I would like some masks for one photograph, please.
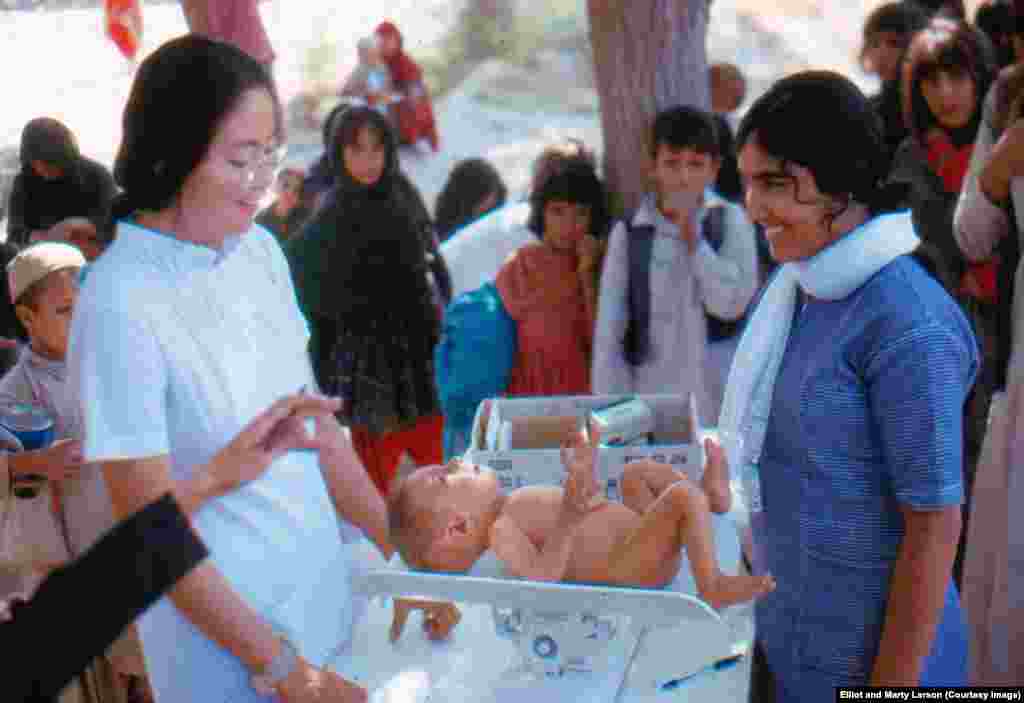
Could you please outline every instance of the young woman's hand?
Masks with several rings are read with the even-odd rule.
[[[298,667],[283,681],[278,689],[279,698],[282,703],[365,703],[368,699],[368,694],[365,688],[349,681],[329,670],[317,668],[300,658]]]
[[[10,454],[8,458],[10,469],[15,476],[34,475],[44,476],[49,481],[62,481],[77,476],[83,464],[81,441],[65,439],[56,441],[47,448]]]
[[[1024,119],[1016,119],[1005,131],[994,147],[980,175],[980,185],[986,196],[992,201],[998,203],[1005,202],[1009,196],[1012,179],[1024,176]]]
[[[393,605],[393,617],[389,635],[390,642],[395,642],[400,638],[409,615],[416,610],[423,611],[423,630],[430,641],[440,641],[446,639],[454,628],[461,621],[461,614],[455,604],[447,602],[421,599],[395,598]]]
[[[207,466],[207,474],[215,481],[220,493],[227,493],[261,476],[276,459],[289,451],[299,449],[319,449],[319,439],[308,432],[305,421],[310,418],[316,419],[331,415],[340,408],[340,400],[304,393],[298,393],[279,400],[251,421],[226,447],[216,454]]]

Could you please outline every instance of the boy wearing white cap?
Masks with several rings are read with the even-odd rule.
[[[113,514],[99,468],[82,464],[80,412],[73,385],[67,382],[66,361],[71,320],[78,294],[78,281],[87,261],[80,250],[70,244],[43,241],[25,248],[7,265],[7,280],[16,314],[27,340],[14,367],[0,381],[0,402],[28,404],[44,408],[54,419],[56,441],[51,448],[38,452],[47,454],[45,464],[32,472],[47,476],[49,492],[57,494],[55,519],[64,558],[78,556],[113,524]],[[144,672],[141,655],[132,635],[118,641],[108,654],[109,661],[97,661],[84,676],[88,681],[85,690],[95,693],[95,698],[62,697],[62,701],[102,701],[125,700],[130,675],[141,676]],[[119,683],[110,667],[127,678]],[[11,469],[17,473],[18,466],[12,460]]]

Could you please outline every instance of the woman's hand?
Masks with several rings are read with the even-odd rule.
[[[14,476],[40,475],[52,482],[62,481],[77,476],[81,469],[83,462],[81,441],[64,439],[56,441],[45,449],[28,451],[10,454],[8,458],[10,468]]]
[[[206,474],[216,483],[218,494],[227,493],[261,476],[274,461],[289,451],[297,449],[320,449],[320,440],[318,436],[310,436],[304,421],[309,418],[319,419],[331,415],[340,408],[340,400],[304,393],[299,393],[282,398],[254,419],[224,448],[214,456],[207,466]]]
[[[461,613],[453,603],[420,599],[396,598],[393,604],[393,618],[389,634],[389,638],[392,643],[396,642],[401,636],[410,613],[415,610],[423,611],[423,630],[430,641],[440,641],[446,639],[454,628],[461,621]]]
[[[298,666],[281,684],[277,690],[282,703],[365,703],[368,699],[368,694],[365,688],[344,679],[332,671],[316,668],[300,657]]]
[[[1013,178],[1024,176],[1024,119],[1018,119],[1007,128],[994,147],[979,176],[979,184],[986,197],[994,203],[1004,203],[1010,195],[1011,182]]]

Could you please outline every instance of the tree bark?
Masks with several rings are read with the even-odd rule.
[[[682,104],[708,109],[709,101],[705,43],[710,0],[587,0],[597,88],[600,99],[602,127],[604,138],[604,172],[608,189],[618,196],[619,204],[626,210],[636,207],[643,193],[649,189],[647,174],[650,162],[647,135],[654,117],[661,110]]]

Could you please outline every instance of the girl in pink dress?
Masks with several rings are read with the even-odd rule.
[[[574,165],[554,174],[531,197],[532,212],[528,225],[540,241],[523,246],[506,261],[497,275],[496,284],[508,312],[517,323],[518,351],[508,390],[509,396],[589,394],[590,390],[589,372],[597,297],[597,273],[599,269],[601,244],[608,222],[605,192],[593,169],[583,165]]]

